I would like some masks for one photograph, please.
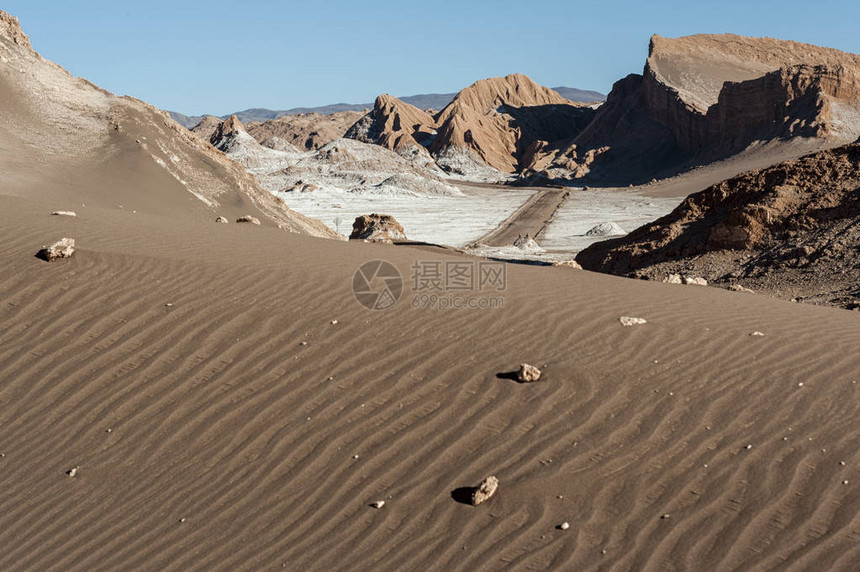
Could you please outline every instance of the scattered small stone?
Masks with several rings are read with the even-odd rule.
[[[662,282],[666,283],[675,284],[682,284],[682,278],[680,274],[669,274],[663,278]]]
[[[186,517],[185,519],[184,517],[179,519],[179,522],[182,523],[186,522]]]
[[[354,459],[358,459],[359,457],[358,453],[357,455],[356,453],[353,457]]]
[[[568,530],[570,527],[569,523],[565,521],[565,522],[562,523],[557,527],[561,530]]]
[[[604,549],[602,551],[601,549],[601,554],[604,555],[608,552]]]
[[[48,262],[52,262],[59,259],[71,257],[75,251],[75,240],[70,238],[63,238],[53,244],[48,246],[43,246],[36,256]]]
[[[257,225],[261,225],[260,219],[250,215],[246,215],[241,217],[237,218],[236,223],[249,223]]]
[[[799,382],[798,385],[798,387],[803,387],[804,385],[804,383],[803,382]]]
[[[167,303],[166,302],[165,307],[173,307],[173,304],[171,303]]]
[[[731,284],[727,289],[731,291],[737,292],[750,293],[754,293],[754,291],[748,288],[742,286],[738,284]]]
[[[749,444],[745,446],[745,449],[749,450],[753,448],[754,447],[750,444]]]
[[[218,216],[215,220],[216,223],[219,223],[228,224],[229,222],[227,218],[222,216]]]
[[[845,485],[849,484],[849,481],[848,480],[844,480],[843,479],[842,484]]]
[[[338,324],[338,320],[335,319],[330,322],[331,325],[336,325]]]
[[[664,514],[659,518],[664,519],[668,519],[670,518],[670,514],[668,513]]]
[[[473,492],[471,498],[471,504],[476,506],[490,499],[497,491],[499,484],[498,479],[494,476],[488,476]]]
[[[754,331],[749,334],[749,335],[753,337],[760,337],[765,335],[765,334],[759,331]]]
[[[76,213],[73,211],[55,211],[51,213],[54,216],[59,216],[76,217]]]
[[[377,509],[381,509],[385,504],[385,500],[379,500],[374,502],[370,504],[370,506]]]
[[[300,345],[303,346],[307,346],[308,344],[308,342],[307,341],[304,341],[300,342]]]
[[[106,433],[108,433],[108,434],[112,432],[112,430],[113,429],[110,428],[106,429]]]
[[[524,363],[520,365],[520,368],[517,377],[518,381],[522,383],[537,382],[540,378],[542,373],[540,369],[534,366]]]
[[[623,316],[618,319],[623,326],[628,327],[636,325],[646,324],[648,321],[642,318],[634,317]]]
[[[67,475],[70,477],[75,477],[79,470],[79,466],[77,466],[67,471]]]
[[[839,462],[840,466],[844,466],[846,465],[845,461],[841,461]]]

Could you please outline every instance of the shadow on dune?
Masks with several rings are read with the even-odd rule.
[[[518,377],[518,371],[512,371],[510,372],[501,372],[496,374],[496,378],[499,379],[510,380],[514,381],[519,382]]]
[[[460,503],[472,506],[472,496],[474,492],[478,488],[474,487],[460,487],[451,491],[451,495],[452,499],[459,503]]]

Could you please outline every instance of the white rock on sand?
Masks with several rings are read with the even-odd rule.
[[[54,216],[59,216],[76,217],[76,213],[73,211],[55,211],[51,213]]]
[[[524,383],[535,382],[539,380],[542,372],[538,367],[523,363],[520,366],[517,377],[519,382]]]
[[[473,492],[471,498],[471,504],[476,506],[488,500],[497,492],[499,483],[497,478],[494,476],[488,476]]]
[[[636,325],[639,325],[647,323],[646,319],[635,317],[631,317],[623,316],[618,319],[623,326],[628,327]]]
[[[75,240],[70,238],[63,238],[53,244],[48,246],[43,246],[41,250],[37,253],[37,257],[49,262],[52,262],[59,259],[71,257],[75,251]]]

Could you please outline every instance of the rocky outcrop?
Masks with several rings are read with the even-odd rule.
[[[750,38],[728,35],[702,35],[671,39],[653,36],[643,78],[645,106],[650,117],[668,128],[685,151],[694,154],[716,145],[728,152],[737,151],[755,138],[772,138],[790,136],[821,137],[840,134],[844,127],[850,131],[849,137],[856,138],[858,127],[843,126],[840,115],[856,115],[859,110],[835,110],[830,102],[842,102],[856,109],[860,100],[860,56],[801,43],[764,38]]]
[[[437,133],[430,150],[438,158],[450,149],[466,150],[476,156],[484,163],[504,173],[520,172],[527,169],[548,151],[544,147],[537,155],[535,144],[539,141],[551,143],[572,138],[588,124],[595,112],[587,106],[576,105],[560,96],[557,92],[541,86],[520,73],[504,77],[482,80],[465,89],[436,117]]]
[[[353,230],[349,237],[350,240],[364,240],[372,242],[379,242],[392,243],[397,240],[407,240],[404,228],[391,215],[379,214],[373,214],[369,215],[363,215],[356,218],[353,225]]]
[[[725,34],[695,36],[673,39],[656,36],[652,38],[643,80],[645,107],[650,117],[670,130],[682,149],[693,155],[715,145],[725,152],[738,151],[754,139],[792,136],[821,137],[840,134],[843,129],[850,131],[849,137],[856,138],[858,127],[843,125],[842,116],[857,115],[860,101],[860,56],[807,44],[767,38],[753,38]],[[842,102],[855,109],[834,109],[830,102]]]
[[[672,274],[699,276],[709,283],[736,284],[759,291],[778,290],[784,294],[846,306],[860,301],[860,268],[857,264],[857,253],[860,249],[860,143],[816,153],[762,170],[750,172],[691,195],[670,214],[623,237],[594,244],[580,253],[576,259],[585,269],[656,279]]]
[[[208,115],[202,118],[199,123],[192,127],[191,131],[201,139],[207,142],[211,142],[214,134],[220,127],[224,120],[214,116]]]
[[[318,113],[309,113],[283,116],[276,119],[259,122],[253,122],[246,125],[247,132],[262,145],[273,149],[291,151],[298,150],[305,151],[318,149],[336,139],[344,137],[348,129],[358,120],[365,115],[365,111],[344,111],[325,115]]]
[[[4,11],[0,10],[0,34],[10,39],[16,45],[32,53],[32,48],[29,37],[23,31],[20,25],[18,18],[12,16]]]
[[[346,137],[369,143],[376,144],[402,154],[422,153],[427,154],[425,147],[429,146],[436,132],[434,119],[430,114],[389,95],[381,95],[376,100],[373,110],[358,121],[346,132]]]
[[[673,39],[653,36],[643,76],[633,75],[618,82],[592,123],[544,169],[548,177],[582,178],[589,175],[608,179],[611,183],[642,182],[681,167],[713,161],[741,152],[755,142],[779,141],[799,137],[824,139],[833,147],[860,137],[860,56],[817,46],[767,38],[749,38],[732,35],[699,35]]]
[[[218,124],[210,137],[210,143],[218,149],[227,152],[235,144],[236,139],[247,133],[244,127],[239,120],[237,116],[233,115],[226,120]]]
[[[568,101],[553,90],[540,86],[524,75],[516,75],[482,80],[463,90],[441,111],[434,116],[389,95],[379,96],[372,111],[352,126],[345,136],[362,141],[380,145],[417,160],[428,161],[428,151],[437,165],[451,174],[483,180],[494,180],[506,175],[542,168],[566,142],[580,132],[591,120],[595,112],[589,106]]]

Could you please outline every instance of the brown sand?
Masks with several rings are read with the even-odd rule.
[[[289,569],[578,569],[808,569],[851,570],[860,558],[860,436],[855,430],[860,407],[860,324],[856,314],[710,289],[647,283],[561,268],[509,266],[503,309],[431,311],[411,308],[409,293],[389,311],[369,312],[354,301],[350,287],[354,270],[365,260],[384,259],[396,264],[407,280],[414,260],[469,260],[431,251],[309,238],[267,228],[123,211],[76,206],[76,197],[57,192],[49,199],[0,196],[0,286],[0,568],[5,569]],[[501,480],[497,497],[477,508],[458,503],[451,494],[492,474]],[[33,257],[38,247],[64,236],[76,238],[79,250],[72,259],[49,264]],[[514,371],[522,361],[543,367],[542,381],[524,386],[496,374]],[[649,323],[625,329],[618,317],[643,316]],[[77,218],[52,217],[49,212],[74,205]]]
[[[273,225],[215,224],[213,214],[248,214],[261,203],[236,166],[198,146],[134,102],[103,102],[80,81],[61,79],[74,106],[32,110],[10,98],[0,136],[3,165],[0,209],[0,570],[304,570],[735,569],[854,570],[860,557],[860,435],[856,430],[860,401],[860,327],[856,314],[711,289],[641,282],[562,268],[508,266],[503,309],[413,309],[411,292],[390,310],[371,312],[352,299],[352,275],[365,260],[388,259],[408,281],[414,261],[472,261],[437,249],[337,242],[284,232]],[[234,177],[222,192],[200,184],[221,205],[211,209],[142,153],[141,135],[153,155],[176,147],[202,182]],[[491,474],[501,481],[497,495],[477,508],[462,503],[463,491]],[[71,237],[79,250],[69,259],[47,264],[34,256],[40,246]],[[543,369],[540,382],[521,385],[509,378],[521,362]],[[646,317],[644,325],[621,327],[620,316]],[[17,83],[7,74],[1,84],[10,94]],[[75,210],[77,217],[50,216],[54,210]],[[104,134],[108,115],[116,120],[113,134]],[[295,215],[296,229],[314,224]]]

